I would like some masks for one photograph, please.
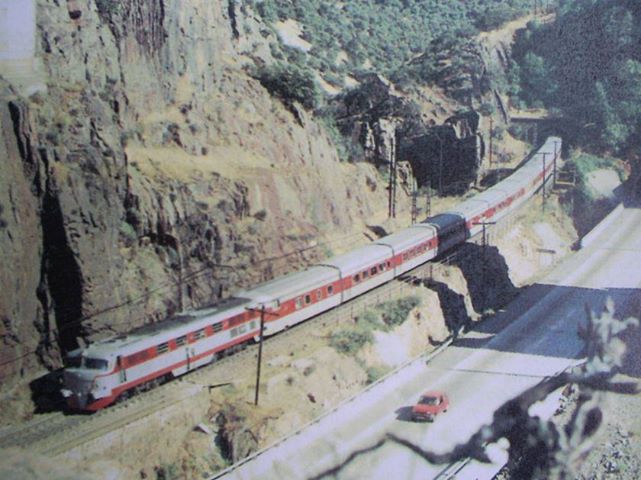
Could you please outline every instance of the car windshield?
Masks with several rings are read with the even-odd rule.
[[[438,397],[429,396],[425,396],[420,399],[419,403],[423,405],[438,405],[439,401]]]
[[[83,367],[88,369],[101,370],[107,370],[108,366],[108,361],[103,359],[85,357],[83,360]]]

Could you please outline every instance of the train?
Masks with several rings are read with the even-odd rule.
[[[213,306],[186,312],[159,322],[143,326],[125,334],[102,340],[71,352],[65,358],[62,393],[70,409],[94,412],[141,391],[148,390],[163,382],[215,361],[260,340],[261,336],[268,337],[340,305],[401,275],[459,245],[480,232],[484,223],[497,221],[523,204],[540,188],[552,173],[555,161],[545,162],[546,155],[560,155],[561,138],[550,137],[526,159],[517,170],[499,183],[457,205],[452,209],[348,252],[306,268],[241,291]]]

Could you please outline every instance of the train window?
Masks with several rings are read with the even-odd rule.
[[[176,339],[176,344],[177,346],[181,346],[185,345],[187,341],[186,336],[181,336]]]
[[[373,267],[372,269],[371,267],[370,273],[371,275],[375,275],[377,272],[377,267]]]
[[[305,304],[310,304],[311,302],[311,296],[312,295],[308,294],[306,295],[305,296]]]
[[[316,293],[316,296],[318,301],[322,299],[322,292],[319,288]]]
[[[387,267],[390,268],[391,266],[391,261],[387,261]]]
[[[64,358],[64,364],[66,368],[79,368],[81,367],[82,357],[75,355],[73,356],[69,356]]]
[[[327,287],[327,291],[328,295],[332,295],[333,293],[333,286],[331,285]]]
[[[363,274],[363,278],[365,279],[369,277],[369,273],[368,271],[364,271]]]
[[[212,324],[212,328],[214,333],[220,332],[223,328],[223,322],[218,322],[220,323]]]
[[[258,321],[254,320],[252,321],[251,321],[250,325],[250,329],[254,330],[257,326]]]
[[[230,330],[230,334],[232,338],[237,336],[239,334],[238,327],[237,327]]]
[[[379,267],[380,271],[384,271],[386,267],[387,266],[383,263],[379,265]]]
[[[302,308],[303,302],[302,304],[302,299],[301,297],[297,297],[295,301],[295,305],[296,309],[298,309]]]
[[[354,282],[358,283],[360,280],[360,274],[357,274],[353,277],[354,281]]]
[[[193,338],[194,340],[198,340],[205,337],[205,333],[204,329],[200,329],[193,333]]]
[[[237,329],[239,334],[247,332],[246,331],[246,329],[247,325],[245,324],[238,326]]]
[[[165,342],[160,344],[156,347],[157,349],[157,354],[160,355],[165,353],[169,351],[169,346],[167,342]]]
[[[87,358],[83,358],[83,364],[84,368],[98,370],[108,370],[108,361],[104,359],[85,357]]]

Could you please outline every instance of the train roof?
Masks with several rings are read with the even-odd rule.
[[[426,224],[418,224],[415,226],[409,227],[390,235],[380,238],[373,243],[380,245],[391,245],[394,249],[395,253],[399,253],[407,248],[415,246],[421,241],[428,240],[437,234],[436,230],[432,225]]]
[[[466,200],[448,212],[458,214],[463,216],[468,220],[472,217],[485,211],[489,208],[489,204],[487,199],[479,199],[475,197]]]
[[[127,354],[175,338],[211,324],[216,323],[245,310],[245,306],[251,303],[251,299],[239,297],[231,297],[208,307],[192,311],[185,312],[173,317],[138,327],[128,333],[100,340],[92,344],[85,349],[86,354],[90,356],[95,355],[101,357],[116,354]]]
[[[343,276],[351,275],[373,264],[387,260],[391,256],[392,252],[390,248],[386,246],[374,244],[368,244],[357,249],[324,261],[321,265],[332,266],[330,267],[339,268]]]
[[[516,193],[521,187],[526,188],[531,181],[533,180],[533,176],[532,172],[522,172],[524,173],[519,175],[515,174],[511,175],[502,181],[500,184],[502,188],[505,188],[511,192]]]
[[[322,285],[337,281],[340,277],[338,271],[326,266],[318,265],[309,268],[303,271],[291,273],[285,276],[276,278],[267,282],[258,285],[250,289],[239,292],[239,294],[256,302],[261,303],[269,303],[277,300],[281,301],[304,294]]]
[[[495,205],[505,198],[507,198],[508,194],[504,189],[503,185],[500,183],[483,192],[474,197],[475,200],[480,201],[487,202],[488,206],[491,205]]]

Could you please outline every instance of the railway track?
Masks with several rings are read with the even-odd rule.
[[[223,358],[150,391],[139,394],[124,402],[92,414],[65,414],[61,412],[46,414],[18,428],[11,428],[0,432],[0,448],[17,447],[23,448],[28,447],[32,451],[54,457],[178,403],[189,399],[214,383],[219,384],[238,382],[238,371],[246,371],[253,376],[258,345],[251,345],[244,350]],[[350,319],[367,309],[381,302],[401,297],[409,290],[408,284],[400,280],[394,280],[332,310],[266,340],[266,345],[277,352],[296,344],[296,339],[308,337],[320,327],[325,328]]]

